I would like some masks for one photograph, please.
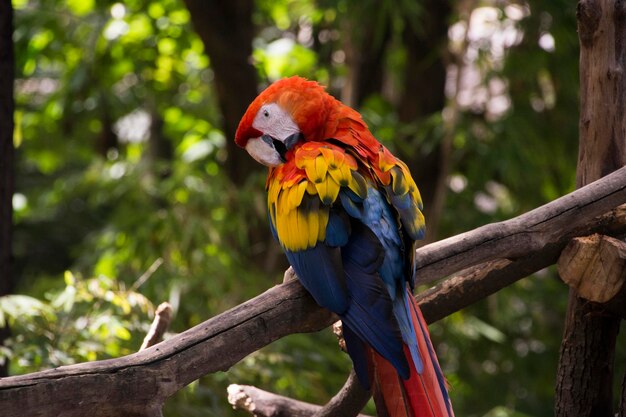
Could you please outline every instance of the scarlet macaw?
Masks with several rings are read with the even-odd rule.
[[[301,282],[319,304],[341,317],[347,349],[360,382],[368,389],[373,388],[379,415],[449,417],[453,414],[444,379],[431,343],[426,325],[411,292],[414,284],[414,246],[416,240],[423,238],[425,225],[419,191],[407,167],[374,138],[359,113],[330,96],[318,83],[297,76],[277,81],[260,94],[250,105],[238,126],[235,141],[259,162],[270,167],[266,185],[271,230],[282,246]]]

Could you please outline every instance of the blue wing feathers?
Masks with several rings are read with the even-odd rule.
[[[347,323],[343,323],[343,336],[346,343],[346,348],[350,357],[351,357],[356,375],[363,385],[368,391],[371,387],[371,383],[368,368],[368,355],[366,347],[364,343],[351,329]]]
[[[402,332],[403,340],[408,347],[417,372],[421,374],[423,370],[423,361],[419,352],[417,341],[417,336],[410,312],[410,300],[407,298],[411,295],[405,290],[402,297],[399,298],[394,304],[394,312],[397,317],[401,317],[399,320],[401,332]]]
[[[345,212],[334,209],[330,211],[328,223],[326,230],[326,237],[325,241],[328,246],[335,247],[346,245],[350,236],[351,232],[350,220]]]
[[[339,194],[340,201],[343,208],[347,213],[350,216],[357,219],[361,219],[363,216],[363,205],[362,207],[363,200],[350,190],[344,187]]]
[[[416,335],[407,301],[406,284],[410,279],[404,276],[411,267],[406,264],[411,261],[405,256],[405,239],[402,235],[399,221],[403,211],[415,210],[415,203],[403,198],[389,202],[387,193],[382,193],[369,183],[362,197],[346,187],[340,189],[339,198],[330,209],[325,241],[319,243],[313,248],[294,252],[286,251],[289,260],[303,284],[318,303],[338,314],[344,323],[344,337],[358,377],[364,385],[369,386],[370,382],[367,372],[367,357],[363,343],[368,344],[393,365],[403,379],[409,377],[409,366],[403,350],[403,342],[408,345],[412,360],[419,372],[423,366],[417,348]],[[319,209],[319,204],[315,206],[315,198],[303,200],[304,211]]]
[[[345,312],[348,307],[349,299],[348,301],[343,277],[344,273],[341,262],[339,249],[328,247],[319,243],[316,247],[302,251],[293,252],[289,251],[285,251],[287,257],[297,274],[304,287],[308,290],[319,305],[328,309],[338,314]]]
[[[400,331],[394,316],[390,297],[377,271],[384,260],[382,247],[379,241],[370,229],[361,224],[356,224],[353,228],[353,233],[349,242],[342,250],[342,255],[348,295],[351,301],[350,306],[342,318],[361,339],[368,342],[376,351],[392,363],[401,374],[408,378],[409,370],[403,351]]]
[[[364,272],[370,274],[376,274],[384,260],[384,254],[382,246],[374,234],[362,225],[355,225],[355,231],[348,244],[342,250],[342,259],[346,262],[352,265],[357,266]]]

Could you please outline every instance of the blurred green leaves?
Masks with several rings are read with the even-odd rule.
[[[315,67],[316,63],[316,54],[309,49],[297,44],[292,40],[283,38],[262,46],[257,47],[253,55],[259,67],[269,80],[274,81],[283,77],[297,75],[311,77],[311,69]]]
[[[65,272],[65,289],[48,292],[43,299],[22,295],[11,295],[0,297],[0,323],[8,322],[11,327],[13,335],[2,349],[0,360],[11,360],[11,373],[33,372],[42,369],[86,361],[117,357],[136,351],[149,325],[149,320],[154,310],[152,304],[140,293],[127,289],[117,281],[102,275],[96,278],[84,279],[77,278],[69,272]]]

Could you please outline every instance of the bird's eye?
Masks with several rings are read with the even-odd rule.
[[[264,109],[263,112],[264,117],[267,118],[269,117],[269,111],[266,109]]]

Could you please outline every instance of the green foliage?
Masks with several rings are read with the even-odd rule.
[[[496,415],[515,415],[517,411],[525,415],[546,415],[553,401],[557,360],[562,331],[563,315],[568,297],[558,297],[559,293],[567,291],[552,271],[545,271],[505,289],[473,307],[452,315],[432,328],[433,337],[444,342],[439,345],[441,357],[447,358],[443,365],[453,388],[452,394],[457,408],[462,410],[469,416]],[[485,399],[475,396],[478,392],[491,393]]]
[[[153,307],[149,300],[139,293],[131,289],[126,289],[116,281],[105,276],[84,280],[65,272],[65,288],[61,291],[47,293],[44,300],[22,295],[9,295],[0,297],[0,324],[8,323],[11,327],[13,335],[2,349],[1,361],[11,360],[11,373],[23,373],[80,362],[117,357],[129,354],[137,350],[141,340],[141,335],[147,331],[150,323],[146,321],[153,312]]]
[[[137,349],[152,315],[152,302],[170,301],[175,309],[174,332],[179,332],[233,306],[278,283],[284,259],[273,243],[250,245],[250,232],[265,227],[267,215],[262,175],[251,174],[243,187],[235,190],[224,168],[226,141],[234,132],[221,132],[221,114],[211,62],[190,23],[189,12],[180,0],[83,1],[15,0],[17,73],[16,100],[17,193],[15,200],[15,251],[19,294],[0,298],[0,323],[9,322],[15,335],[1,353],[11,361],[11,372],[21,373],[75,362],[121,356]],[[252,22],[257,30],[252,56],[262,85],[283,76],[298,74],[319,80],[339,97],[352,72],[349,55],[368,30],[374,30],[372,47],[388,41],[384,59],[385,87],[366,98],[359,109],[377,137],[390,148],[419,162],[446,140],[452,142],[446,203],[440,221],[441,235],[450,235],[516,215],[573,189],[577,147],[578,54],[573,6],[565,2],[496,3],[472,10],[471,16],[494,16],[487,24],[520,35],[504,46],[491,43],[499,37],[465,33],[468,13],[451,14],[450,51],[474,78],[459,85],[466,95],[450,88],[447,108],[410,123],[400,123],[398,97],[404,88],[407,54],[402,33],[407,24],[414,33],[423,33],[431,17],[423,1],[365,1],[257,0]],[[567,291],[550,270],[527,279],[431,327],[449,381],[457,415],[494,417],[551,415],[555,372]],[[343,382],[351,365],[328,330],[318,334],[289,336],[248,357],[228,372],[207,376],[174,396],[166,405],[166,416],[234,415],[225,400],[228,383],[248,384],[320,404],[332,396]]]

